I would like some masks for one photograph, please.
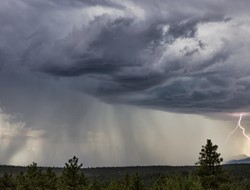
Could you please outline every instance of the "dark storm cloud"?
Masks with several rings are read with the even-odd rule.
[[[52,0],[38,1],[23,0],[21,1],[5,1],[0,9],[1,20],[0,39],[0,68],[5,71],[12,70],[28,70],[35,78],[38,73],[45,73],[48,80],[53,81],[55,77],[63,78],[71,84],[84,92],[110,103],[119,103],[144,106],[163,110],[181,112],[233,111],[239,109],[248,109],[250,105],[250,92],[248,76],[250,72],[248,61],[249,40],[245,40],[240,35],[249,33],[248,15],[247,10],[241,8],[237,5],[241,3],[248,7],[248,2],[242,1],[236,4],[232,1],[222,2],[205,1],[201,3],[196,1],[188,2],[154,1],[128,1],[124,2],[108,1],[82,1],[78,0],[70,1],[65,0],[61,1]],[[239,32],[239,38],[234,37],[235,32]],[[98,12],[103,11],[100,15]]]
[[[119,4],[111,1],[109,0],[71,0],[72,1],[66,0],[38,0],[34,1],[30,0],[24,0],[23,3],[24,3],[35,8],[42,8],[47,9],[52,8],[50,9],[63,8],[67,8],[65,9],[72,8],[78,8],[84,6],[107,6],[112,7],[121,8],[124,6],[119,6]]]
[[[134,107],[136,106],[169,111],[198,113],[211,112],[249,111],[250,97],[249,37],[250,33],[249,16],[249,1],[216,1],[182,0],[178,1],[168,0],[143,0],[139,1],[93,0],[2,0],[0,8],[0,101],[1,159],[4,163],[25,164],[34,161],[40,161],[46,165],[62,166],[65,161],[73,155],[81,155],[86,166],[159,164],[169,162],[169,155],[164,153],[173,150],[171,156],[174,164],[178,164],[181,151],[176,151],[181,142],[188,150],[186,141],[199,133],[202,140],[209,137],[202,135],[204,128],[200,127],[207,124],[201,116],[173,114]],[[209,123],[207,130],[213,135],[220,127],[228,125]],[[202,142],[189,143],[192,148]],[[211,126],[215,126],[215,131],[211,130]],[[208,117],[214,113],[206,113]],[[222,142],[224,131],[220,138]],[[177,135],[173,135],[174,129]]]

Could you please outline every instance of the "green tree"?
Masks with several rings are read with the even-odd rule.
[[[121,181],[121,186],[122,186],[121,190],[129,190],[129,189],[131,185],[131,176],[128,174],[126,174]]]
[[[204,147],[203,145],[200,154],[199,161],[195,164],[199,165],[199,167],[198,174],[202,176],[211,175],[215,175],[219,173],[221,173],[222,170],[221,165],[220,165],[223,160],[223,158],[219,157],[222,155],[219,153],[217,153],[218,146],[217,145],[213,145],[210,139],[207,139],[207,143]]]
[[[17,176],[17,190],[42,190],[46,189],[44,186],[44,177],[41,169],[38,169],[37,164],[33,162],[32,164],[28,166],[27,172],[24,174],[22,173]]]
[[[80,190],[84,189],[87,185],[88,181],[84,174],[80,171],[82,167],[82,164],[78,164],[78,158],[74,157],[67,162],[69,163],[65,163],[65,166],[62,174],[60,178],[59,187],[59,189],[66,190]]]
[[[43,173],[44,179],[44,186],[46,190],[54,190],[58,189],[56,187],[57,181],[57,177],[55,173],[51,168],[47,168],[44,174]]]
[[[151,189],[152,190],[166,190],[167,186],[166,188],[167,181],[167,177],[165,176],[161,176],[156,180],[155,181]]]
[[[144,190],[144,187],[140,176],[139,173],[136,173],[133,178],[132,181],[130,188],[130,190]]]
[[[228,182],[229,180],[229,176],[227,172],[222,170],[221,163],[224,159],[220,157],[222,155],[219,153],[217,153],[218,146],[217,145],[213,145],[210,139],[207,139],[207,143],[204,147],[203,145],[200,153],[199,160],[196,164],[199,166],[197,172],[198,176],[200,176],[202,182],[202,186],[206,189],[218,189],[220,185]]]
[[[29,189],[29,186],[28,181],[24,173],[22,172],[20,172],[16,177],[16,186],[17,188],[15,189],[20,190],[24,190]]]
[[[12,175],[10,174],[5,173],[0,179],[0,189],[3,190],[15,190],[16,188],[14,181],[14,179]]]

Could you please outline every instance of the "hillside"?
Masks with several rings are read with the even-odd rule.
[[[250,164],[250,157],[246,157],[248,158],[240,159],[236,159],[228,161],[227,164]]]

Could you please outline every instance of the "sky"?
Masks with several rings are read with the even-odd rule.
[[[228,135],[237,125],[240,113],[244,113],[241,124],[250,136],[250,65],[250,12],[249,14],[250,2],[246,0],[206,0],[202,1],[194,0],[123,0],[1,0],[0,13],[0,164],[27,165],[34,161],[43,166],[63,166],[66,161],[75,155],[85,167],[110,166],[163,165],[193,165],[198,161],[199,152],[208,139],[219,146],[218,150],[226,161],[242,154],[250,156],[250,143],[239,128],[225,144]]]

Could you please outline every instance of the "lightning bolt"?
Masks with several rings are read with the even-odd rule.
[[[228,141],[231,135],[239,128],[242,130],[242,134],[245,135],[243,136],[247,138],[250,143],[250,138],[247,134],[246,136],[245,129],[241,124],[241,122],[243,115],[244,114],[240,114],[240,118],[239,119],[236,127],[228,134],[225,144],[227,144]]]

